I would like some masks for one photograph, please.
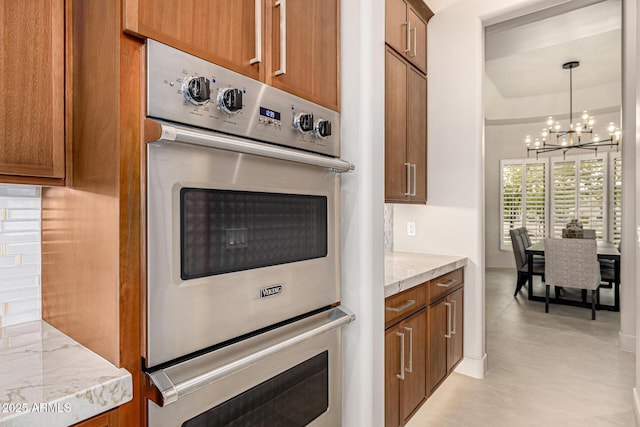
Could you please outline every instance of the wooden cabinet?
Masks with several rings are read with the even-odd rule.
[[[427,393],[426,384],[426,323],[427,313],[424,306],[421,310],[397,324],[387,329],[385,336],[385,426],[399,426],[404,424],[426,398]]]
[[[154,39],[304,98],[334,110],[339,110],[339,0],[197,0],[186,2],[175,0],[124,0],[124,25],[127,32]]]
[[[340,25],[339,21],[340,5],[338,0],[268,0],[272,13],[271,60],[272,66],[265,81],[273,86],[335,110],[339,110],[339,63]]]
[[[428,389],[431,394],[453,370],[462,359],[463,355],[463,315],[464,307],[462,281],[455,282],[451,279],[445,280],[437,279],[430,282],[430,286],[444,288],[446,292],[439,292],[433,299],[428,308]],[[463,270],[458,270],[461,276]]]
[[[385,427],[403,426],[427,398],[453,370],[463,358],[463,269],[461,268],[387,298],[385,302]]]
[[[5,1],[0,4],[0,19],[3,24],[0,30],[2,41],[0,45],[0,94],[0,147],[0,182],[64,185],[65,174],[65,0],[40,0],[35,1]]]
[[[115,427],[120,426],[118,416],[118,409],[116,408],[111,410],[86,420],[81,422],[74,425],[74,427]]]
[[[427,159],[427,81],[425,77],[388,46],[386,50],[385,125],[385,201],[390,202],[425,203],[427,198],[427,177],[426,173]]]
[[[386,43],[414,65],[423,73],[427,74],[427,30],[426,32],[427,21],[434,15],[429,9],[417,2],[410,3],[406,0],[386,0],[386,16],[385,35]]]

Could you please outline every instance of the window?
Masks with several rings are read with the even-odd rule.
[[[606,206],[607,194],[606,175],[607,169],[606,152],[597,156],[591,155],[576,156],[570,159],[564,159],[552,158],[551,205],[552,237],[561,237],[566,224],[573,219],[578,218],[584,228],[596,230],[596,240],[607,240],[607,211]]]
[[[620,242],[622,232],[621,228],[622,220],[622,159],[620,153],[610,153],[610,172],[612,177],[609,188],[610,200],[609,204],[610,208],[610,223],[609,228],[611,232],[609,240],[618,245]]]
[[[561,237],[562,231],[571,220],[577,218],[582,222],[584,228],[596,230],[596,238],[600,240],[609,240],[618,243],[621,235],[621,157],[619,153],[602,153],[575,156],[565,159],[561,157],[551,157],[538,160],[524,159],[501,160],[500,248],[504,250],[511,250],[511,244],[509,232],[512,228],[526,227],[533,243],[548,236]]]
[[[508,250],[512,249],[509,230],[525,226],[528,230],[532,241],[538,241],[546,236],[547,212],[547,194],[546,187],[548,164],[546,159],[538,160],[527,159],[523,160],[501,160],[501,228],[502,232],[501,249]]]

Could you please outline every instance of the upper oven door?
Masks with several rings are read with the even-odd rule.
[[[325,168],[254,155],[173,142],[149,143],[148,158],[148,217],[147,366],[151,367],[339,301],[340,278],[339,257],[339,175]]]

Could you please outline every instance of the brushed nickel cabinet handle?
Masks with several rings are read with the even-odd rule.
[[[447,333],[445,333],[445,338],[450,338],[452,337],[451,333],[452,321],[452,316],[451,303],[446,302],[444,303],[447,309]]]
[[[250,64],[260,63],[262,60],[261,56],[262,54],[261,36],[262,28],[262,0],[255,0],[255,57],[250,60]]]
[[[451,334],[456,334],[456,329],[457,329],[456,325],[457,309],[457,302],[456,300],[452,300],[453,308],[452,321],[453,325],[452,329]]]
[[[396,377],[401,380],[405,380],[405,365],[404,363],[405,353],[404,349],[405,345],[404,334],[400,332],[396,332],[396,335],[400,337],[400,374],[396,374]]]
[[[408,21],[401,25],[404,27],[406,27],[406,47],[404,51],[406,53],[410,52],[411,48],[411,44],[410,33],[411,29],[410,28],[410,22]]]
[[[410,167],[413,168],[413,190],[410,195],[412,196],[416,196],[416,183],[417,169],[417,165],[412,163]]]
[[[287,47],[286,38],[286,0],[276,0],[275,5],[276,7],[280,7],[280,69],[274,72],[276,76],[286,74],[286,45]]]
[[[412,361],[413,355],[412,357],[413,351],[413,333],[412,328],[406,327],[404,327],[405,330],[409,332],[409,367],[405,368],[407,372],[412,373]]]
[[[436,286],[441,287],[447,288],[451,286],[452,285],[456,284],[459,282],[455,279],[452,279],[445,283],[437,283]]]
[[[411,299],[407,301],[407,303],[401,306],[396,308],[394,307],[385,307],[386,310],[392,312],[399,313],[405,310],[410,307],[416,303],[416,301]]]
[[[413,50],[411,55],[409,56],[413,57],[416,57],[417,55],[417,26],[410,30],[413,32]]]
[[[406,165],[407,179],[407,191],[403,194],[406,196],[410,196],[411,194],[411,164],[409,163],[404,163],[405,167]]]

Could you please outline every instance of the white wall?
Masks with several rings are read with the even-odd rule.
[[[356,313],[357,320],[343,329],[343,426],[348,427],[382,427],[384,423],[384,314],[383,229],[384,183],[383,179],[384,129],[384,90],[372,90],[384,87],[384,0],[346,0],[341,2],[342,13],[341,78],[341,125],[342,157],[356,164],[355,172],[342,175],[342,245],[343,251],[342,304]]]

